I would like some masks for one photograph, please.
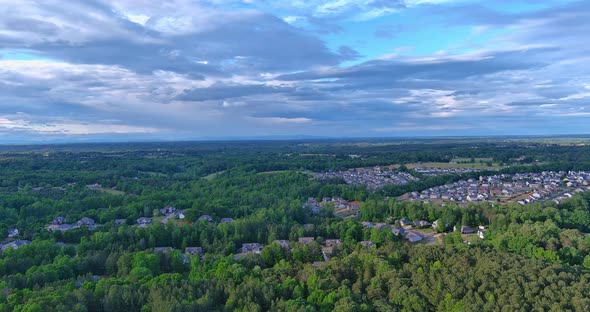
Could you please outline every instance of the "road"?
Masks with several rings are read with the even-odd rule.
[[[166,224],[169,220],[175,217],[176,217],[176,213],[171,213],[167,215],[161,222],[162,224]]]

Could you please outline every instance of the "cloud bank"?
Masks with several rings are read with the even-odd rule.
[[[195,139],[206,137],[266,136],[270,135],[367,136],[589,133],[590,65],[590,5],[583,2],[551,2],[535,6],[527,2],[502,2],[486,6],[473,1],[266,1],[262,0],[170,1],[163,4],[152,1],[85,1],[81,3],[57,1],[0,1],[0,141],[11,142],[63,139]]]

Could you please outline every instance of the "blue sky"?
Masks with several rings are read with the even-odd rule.
[[[285,1],[263,0],[177,0],[164,2],[147,0],[111,1],[107,0],[65,1],[0,0],[0,143],[105,140],[179,140],[211,138],[301,135],[336,137],[384,137],[450,135],[503,135],[590,134],[590,4],[586,1],[555,1],[509,0],[487,1],[449,0],[304,0]]]

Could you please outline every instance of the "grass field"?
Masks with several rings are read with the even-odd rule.
[[[152,224],[158,224],[162,222],[162,220],[166,217],[164,216],[156,216],[158,217],[153,217],[152,220]]]
[[[210,181],[214,179],[218,176],[224,173],[225,171],[226,170],[222,171],[221,171],[210,174],[202,178],[208,181]]]
[[[257,173],[260,175],[266,175],[282,173],[286,172],[290,172],[292,170],[278,170],[274,171],[265,171]],[[313,177],[314,173],[310,171],[303,171],[297,170],[298,173],[302,173],[306,174]]]
[[[150,174],[148,175],[155,176],[167,176],[166,174],[158,172],[145,171],[142,173]]]
[[[278,170],[274,171],[268,171],[260,172],[257,174],[264,175],[268,175],[281,173],[286,172],[288,172],[288,170]]]
[[[406,168],[413,169],[419,167],[445,168],[465,168],[472,169],[495,170],[499,170],[504,168],[498,164],[492,164],[492,167],[488,166],[484,163],[471,163],[463,164],[455,163],[433,162],[427,162],[425,163],[418,163],[406,164]],[[395,169],[401,165],[394,165]]]
[[[125,195],[125,192],[117,190],[115,190],[108,188],[92,188],[95,190],[106,193],[113,195]]]
[[[452,159],[452,162],[463,163],[467,163],[471,162],[471,158],[461,158],[457,157],[457,158]],[[484,162],[492,162],[493,160],[493,158],[475,158],[473,159],[475,163]]]

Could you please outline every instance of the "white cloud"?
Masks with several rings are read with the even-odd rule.
[[[300,117],[295,118],[275,117],[252,117],[252,119],[266,123],[277,124],[300,124],[309,123],[313,121],[312,119]]]
[[[25,120],[22,115],[17,115],[15,119],[10,116],[0,116],[0,129],[16,130],[38,134],[57,135],[80,135],[103,134],[120,134],[143,133],[155,133],[163,130],[149,127],[127,125],[123,124],[99,123],[89,123],[72,120],[63,120],[49,121],[44,123]]]

